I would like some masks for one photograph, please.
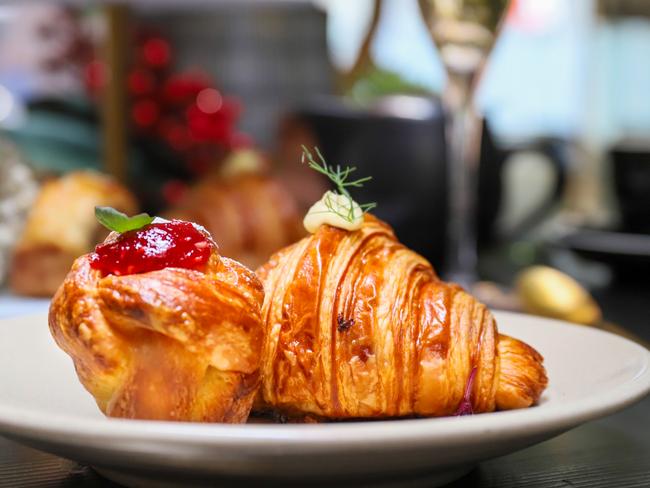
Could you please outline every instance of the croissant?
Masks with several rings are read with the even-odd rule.
[[[108,233],[94,219],[93,212],[94,206],[111,206],[123,212],[134,213],[137,209],[137,203],[129,191],[110,177],[91,171],[78,171],[45,183],[40,191],[34,204],[28,215],[25,227],[14,251],[10,272],[10,286],[16,294],[36,296],[52,296],[62,282],[76,257],[91,250],[96,243],[101,242]]]
[[[168,217],[193,221],[204,226],[215,238],[223,254],[254,268],[267,261],[271,254],[281,248],[304,236],[296,203],[283,188],[280,182],[268,175],[248,173],[229,178],[208,178],[191,189],[186,199],[167,213]]]
[[[542,356],[530,346],[516,339],[498,333],[495,321],[488,309],[457,285],[442,282],[427,261],[398,242],[390,226],[367,214],[361,228],[352,232],[322,224],[314,234],[278,252],[256,272],[266,290],[261,316],[266,330],[262,356],[262,382],[255,408],[288,415],[335,419],[451,415],[458,412],[467,389],[472,411],[476,413],[527,407],[537,402],[547,383]]]
[[[129,274],[134,266],[143,266],[149,257],[135,256],[128,265],[116,259],[108,275],[96,266],[101,246],[93,253],[79,257],[53,298],[49,314],[49,326],[56,343],[72,358],[81,383],[94,397],[100,410],[109,416],[126,418],[239,423],[247,419],[259,381],[260,356],[263,339],[260,312],[263,296],[262,285],[252,272],[237,262],[219,255],[215,244],[207,239],[211,246],[205,264],[197,267],[191,254],[180,254],[185,264],[172,263],[160,269]],[[102,246],[120,245],[122,236],[113,232]],[[126,248],[132,254],[137,245]],[[196,249],[205,249],[205,244],[198,244]],[[164,236],[163,248],[170,240]]]

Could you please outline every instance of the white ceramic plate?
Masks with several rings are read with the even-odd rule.
[[[308,425],[218,425],[105,419],[77,380],[70,359],[53,344],[44,314],[0,321],[0,433],[26,444],[91,465],[112,479],[134,486],[147,486],[147,479],[160,486],[199,484],[212,485],[218,480],[221,485],[253,478],[289,482],[350,482],[385,483],[409,481],[433,486],[460,476],[480,461],[508,453],[557,435],[581,423],[614,412],[643,397],[650,389],[650,352],[635,343],[595,329],[511,313],[495,313],[501,330],[528,342],[544,354],[550,383],[539,406],[523,410],[477,415],[470,417]]]

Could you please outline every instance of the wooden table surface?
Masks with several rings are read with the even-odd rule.
[[[633,488],[650,487],[650,396],[628,409],[600,420],[588,423],[551,440],[512,454],[484,462],[462,479],[447,486],[451,488],[467,487],[496,488],[534,487],[545,488],[577,487],[592,488]],[[110,487],[119,486],[102,478],[87,466],[28,448],[0,436],[0,487]],[[629,330],[650,342],[650,290],[636,288],[598,296],[605,309],[606,318],[625,325]]]

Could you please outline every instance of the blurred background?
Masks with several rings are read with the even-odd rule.
[[[3,3],[0,10],[0,317],[44,306],[76,256],[90,250],[103,236],[91,217],[94,205],[110,205],[132,213],[142,211],[200,222],[211,231],[224,252],[255,268],[276,250],[302,237],[301,217],[329,184],[300,164],[301,144],[319,148],[329,163],[356,165],[360,176],[372,175],[374,179],[354,194],[360,202],[377,201],[376,215],[390,223],[404,243],[428,258],[442,277],[457,280],[494,307],[532,312],[587,323],[650,339],[647,298],[650,287],[650,68],[650,2],[638,0],[357,0],[211,1],[135,0],[123,3],[47,2]]]

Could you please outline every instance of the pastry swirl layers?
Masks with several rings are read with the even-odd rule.
[[[278,252],[256,272],[264,284],[265,294],[262,317],[266,329],[262,361],[262,383],[257,406],[291,415],[312,415],[328,418],[369,418],[452,415],[458,408],[472,371],[476,369],[472,386],[471,401],[474,413],[531,406],[538,400],[547,383],[542,356],[527,344],[498,333],[495,321],[488,309],[457,285],[442,282],[427,261],[398,242],[390,226],[367,214],[361,229],[350,233],[324,224],[312,235]]]
[[[241,423],[247,419],[259,381],[259,366],[263,335],[260,313],[263,296],[262,286],[253,273],[238,262],[220,256],[214,249],[204,271],[174,268],[122,276],[109,275],[104,277],[90,265],[90,254],[79,257],[52,301],[49,317],[50,330],[58,345],[72,357],[80,381],[94,397],[100,409],[108,416],[144,419]]]

